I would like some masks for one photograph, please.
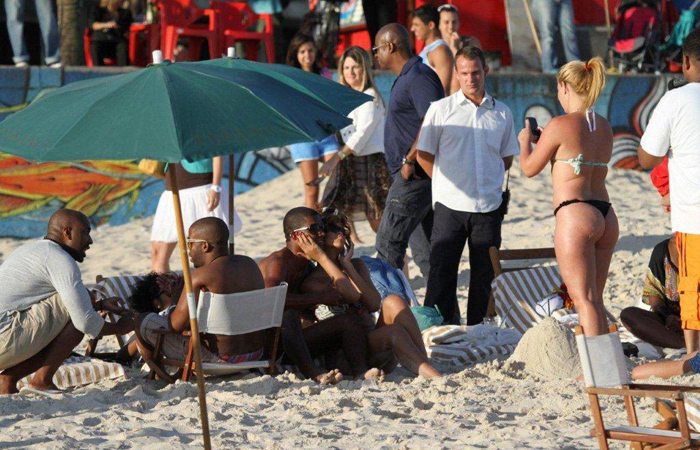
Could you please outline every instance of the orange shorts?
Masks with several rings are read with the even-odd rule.
[[[676,237],[679,256],[679,272],[677,285],[680,299],[682,329],[700,330],[700,235],[689,234],[677,232]]]

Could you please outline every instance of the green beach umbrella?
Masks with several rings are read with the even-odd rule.
[[[259,72],[237,73],[223,68],[192,63],[164,64],[159,50],[153,57],[158,63],[141,70],[113,76],[73,83],[52,91],[0,123],[0,150],[33,161],[60,161],[117,159],[126,160],[146,158],[168,162],[191,161],[217,156],[321,139],[352,122],[344,115],[372,98],[336,84],[338,110],[330,107],[306,89]],[[201,352],[193,291],[176,177],[174,169],[170,173],[179,245],[189,312],[196,367],[202,367]],[[197,377],[199,403],[205,449],[211,449],[203,376],[200,372]]]
[[[235,51],[233,47],[228,47],[228,56],[223,58],[198,62],[195,64],[204,66],[223,68],[243,78],[259,76],[271,78],[292,88],[305,93],[343,115],[347,115],[358,106],[356,102],[357,92],[351,89],[338,90],[338,83],[316,74],[306,72],[287,65],[273,64],[263,64],[235,57]],[[234,157],[229,155],[229,196],[228,215],[229,225],[232,230],[235,192],[234,183]],[[229,251],[234,254],[235,250],[233,234],[231,232],[229,246]]]

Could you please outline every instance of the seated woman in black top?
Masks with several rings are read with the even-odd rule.
[[[130,26],[133,20],[128,1],[121,0],[101,0],[88,2],[87,11],[88,27],[92,29],[90,52],[94,66],[104,66],[104,57],[115,57],[118,66],[128,66],[128,35]]]

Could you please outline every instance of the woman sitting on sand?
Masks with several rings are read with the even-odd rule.
[[[304,281],[301,288],[303,293],[307,293],[326,290],[329,284],[333,284],[349,304],[342,307],[326,308],[316,313],[319,320],[341,313],[363,314],[367,320],[370,366],[383,368],[387,371],[394,369],[396,358],[403,367],[416,374],[428,377],[439,377],[440,373],[430,365],[417,323],[402,293],[383,289],[383,296],[372,283],[370,272],[361,258],[353,258],[354,245],[350,239],[350,230],[348,218],[334,210],[323,214],[326,227],[324,251],[335,265],[330,273],[318,265]],[[370,313],[380,312],[376,325]]]
[[[573,61],[562,67],[557,74],[558,99],[566,114],[552,119],[545,129],[539,128],[541,135],[538,139],[527,126],[519,133],[521,169],[528,178],[537,175],[550,163],[552,167],[553,197],[554,216],[556,220],[555,239],[555,251],[562,278],[573,300],[586,336],[595,336],[607,333],[603,295],[610,263],[619,232],[617,217],[610,203],[605,181],[612,152],[613,136],[610,124],[594,112],[593,106],[605,86],[605,69],[601,58],[593,58],[587,62]],[[536,143],[535,149],[531,151],[531,143]]]

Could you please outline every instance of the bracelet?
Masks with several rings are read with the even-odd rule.
[[[209,189],[217,193],[221,193],[222,189],[220,185],[212,185]]]
[[[349,155],[345,154],[342,150],[338,152],[338,157],[341,161],[345,159],[345,158]]]
[[[412,161],[407,159],[408,158],[404,156],[402,159],[402,165],[411,165],[411,166],[415,165],[415,160]]]

